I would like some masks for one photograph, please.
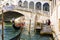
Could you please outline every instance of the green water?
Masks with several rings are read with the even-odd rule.
[[[7,27],[4,29],[4,40],[9,40],[15,37],[20,33],[20,30],[16,31],[11,26]],[[1,32],[2,30],[0,30],[0,35],[1,35]],[[0,38],[2,38],[0,37]],[[1,40],[1,39],[0,40]]]
[[[16,31],[12,26],[12,23],[8,24],[10,23],[5,23],[4,32],[4,40],[9,40],[17,36],[20,32],[20,30]],[[2,30],[0,30],[0,40],[2,40],[1,36],[2,32]]]
[[[33,31],[35,30],[31,30],[30,33],[30,35],[28,31],[29,30],[24,29],[21,36],[21,40],[52,40],[52,39],[49,35],[45,36],[47,35],[43,36],[38,33],[40,32],[36,33]]]
[[[20,40],[52,40],[52,39],[49,35],[47,36],[42,36],[38,33],[40,32],[36,33],[35,34],[33,27],[30,31],[30,33],[28,32],[27,27],[24,27],[23,31],[22,32]],[[11,23],[9,24],[10,23],[6,23],[4,33],[4,40],[8,40],[14,37],[20,33],[20,31],[15,31],[14,28],[13,28]],[[1,37],[1,29],[0,32],[0,40],[2,40]],[[9,27],[9,25],[10,25],[10,26]]]

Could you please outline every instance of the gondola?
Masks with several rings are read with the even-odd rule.
[[[20,25],[19,23],[17,27],[15,24],[12,25],[15,30],[20,30],[18,29],[23,28],[24,24],[25,23],[20,23]]]
[[[13,25],[12,25],[15,30],[19,30],[21,26],[17,27],[17,25],[16,27],[14,23]]]
[[[23,22],[16,24],[14,20],[12,23],[12,27],[16,30],[19,30],[21,27],[22,29],[25,23]]]

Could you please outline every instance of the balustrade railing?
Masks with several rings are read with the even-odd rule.
[[[27,8],[16,6],[15,9],[27,11],[32,12],[41,13],[39,14],[44,14],[48,15],[50,13],[48,11],[36,10],[32,9],[28,8],[30,9]]]

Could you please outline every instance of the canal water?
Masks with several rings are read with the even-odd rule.
[[[20,39],[20,35],[21,31],[20,30],[16,30],[12,27],[12,23],[5,23],[4,30],[4,40],[15,40]],[[2,40],[2,29],[0,29],[0,40]],[[1,24],[0,27],[2,28]],[[17,37],[18,37],[18,38],[17,39]]]
[[[27,26],[26,28],[25,26],[20,36],[20,40],[53,40],[52,37],[48,36],[50,35],[46,36],[48,35],[43,36],[39,34],[41,33],[37,32],[34,32],[33,26],[31,29],[29,34],[29,31],[27,30]],[[5,26],[6,29],[4,31],[4,40],[11,40],[9,39],[19,34],[21,32],[19,31],[15,31],[14,28],[13,29],[11,22],[9,25],[8,22]],[[0,31],[0,40],[2,40],[1,35],[1,28]]]
[[[34,31],[33,27],[30,31],[30,34],[28,31],[26,28],[26,26],[23,30],[22,34],[21,35],[21,40],[53,40],[51,36],[49,35],[40,35],[40,32],[34,32]]]

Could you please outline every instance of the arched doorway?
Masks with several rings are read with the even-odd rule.
[[[28,8],[28,2],[26,1],[24,1],[23,6],[24,4],[24,8]]]
[[[48,3],[44,3],[43,6],[43,11],[49,11],[49,4]]]
[[[41,2],[37,2],[36,4],[36,8],[37,10],[41,10]]]
[[[30,9],[34,9],[34,2],[32,1],[29,3],[29,7]]]

